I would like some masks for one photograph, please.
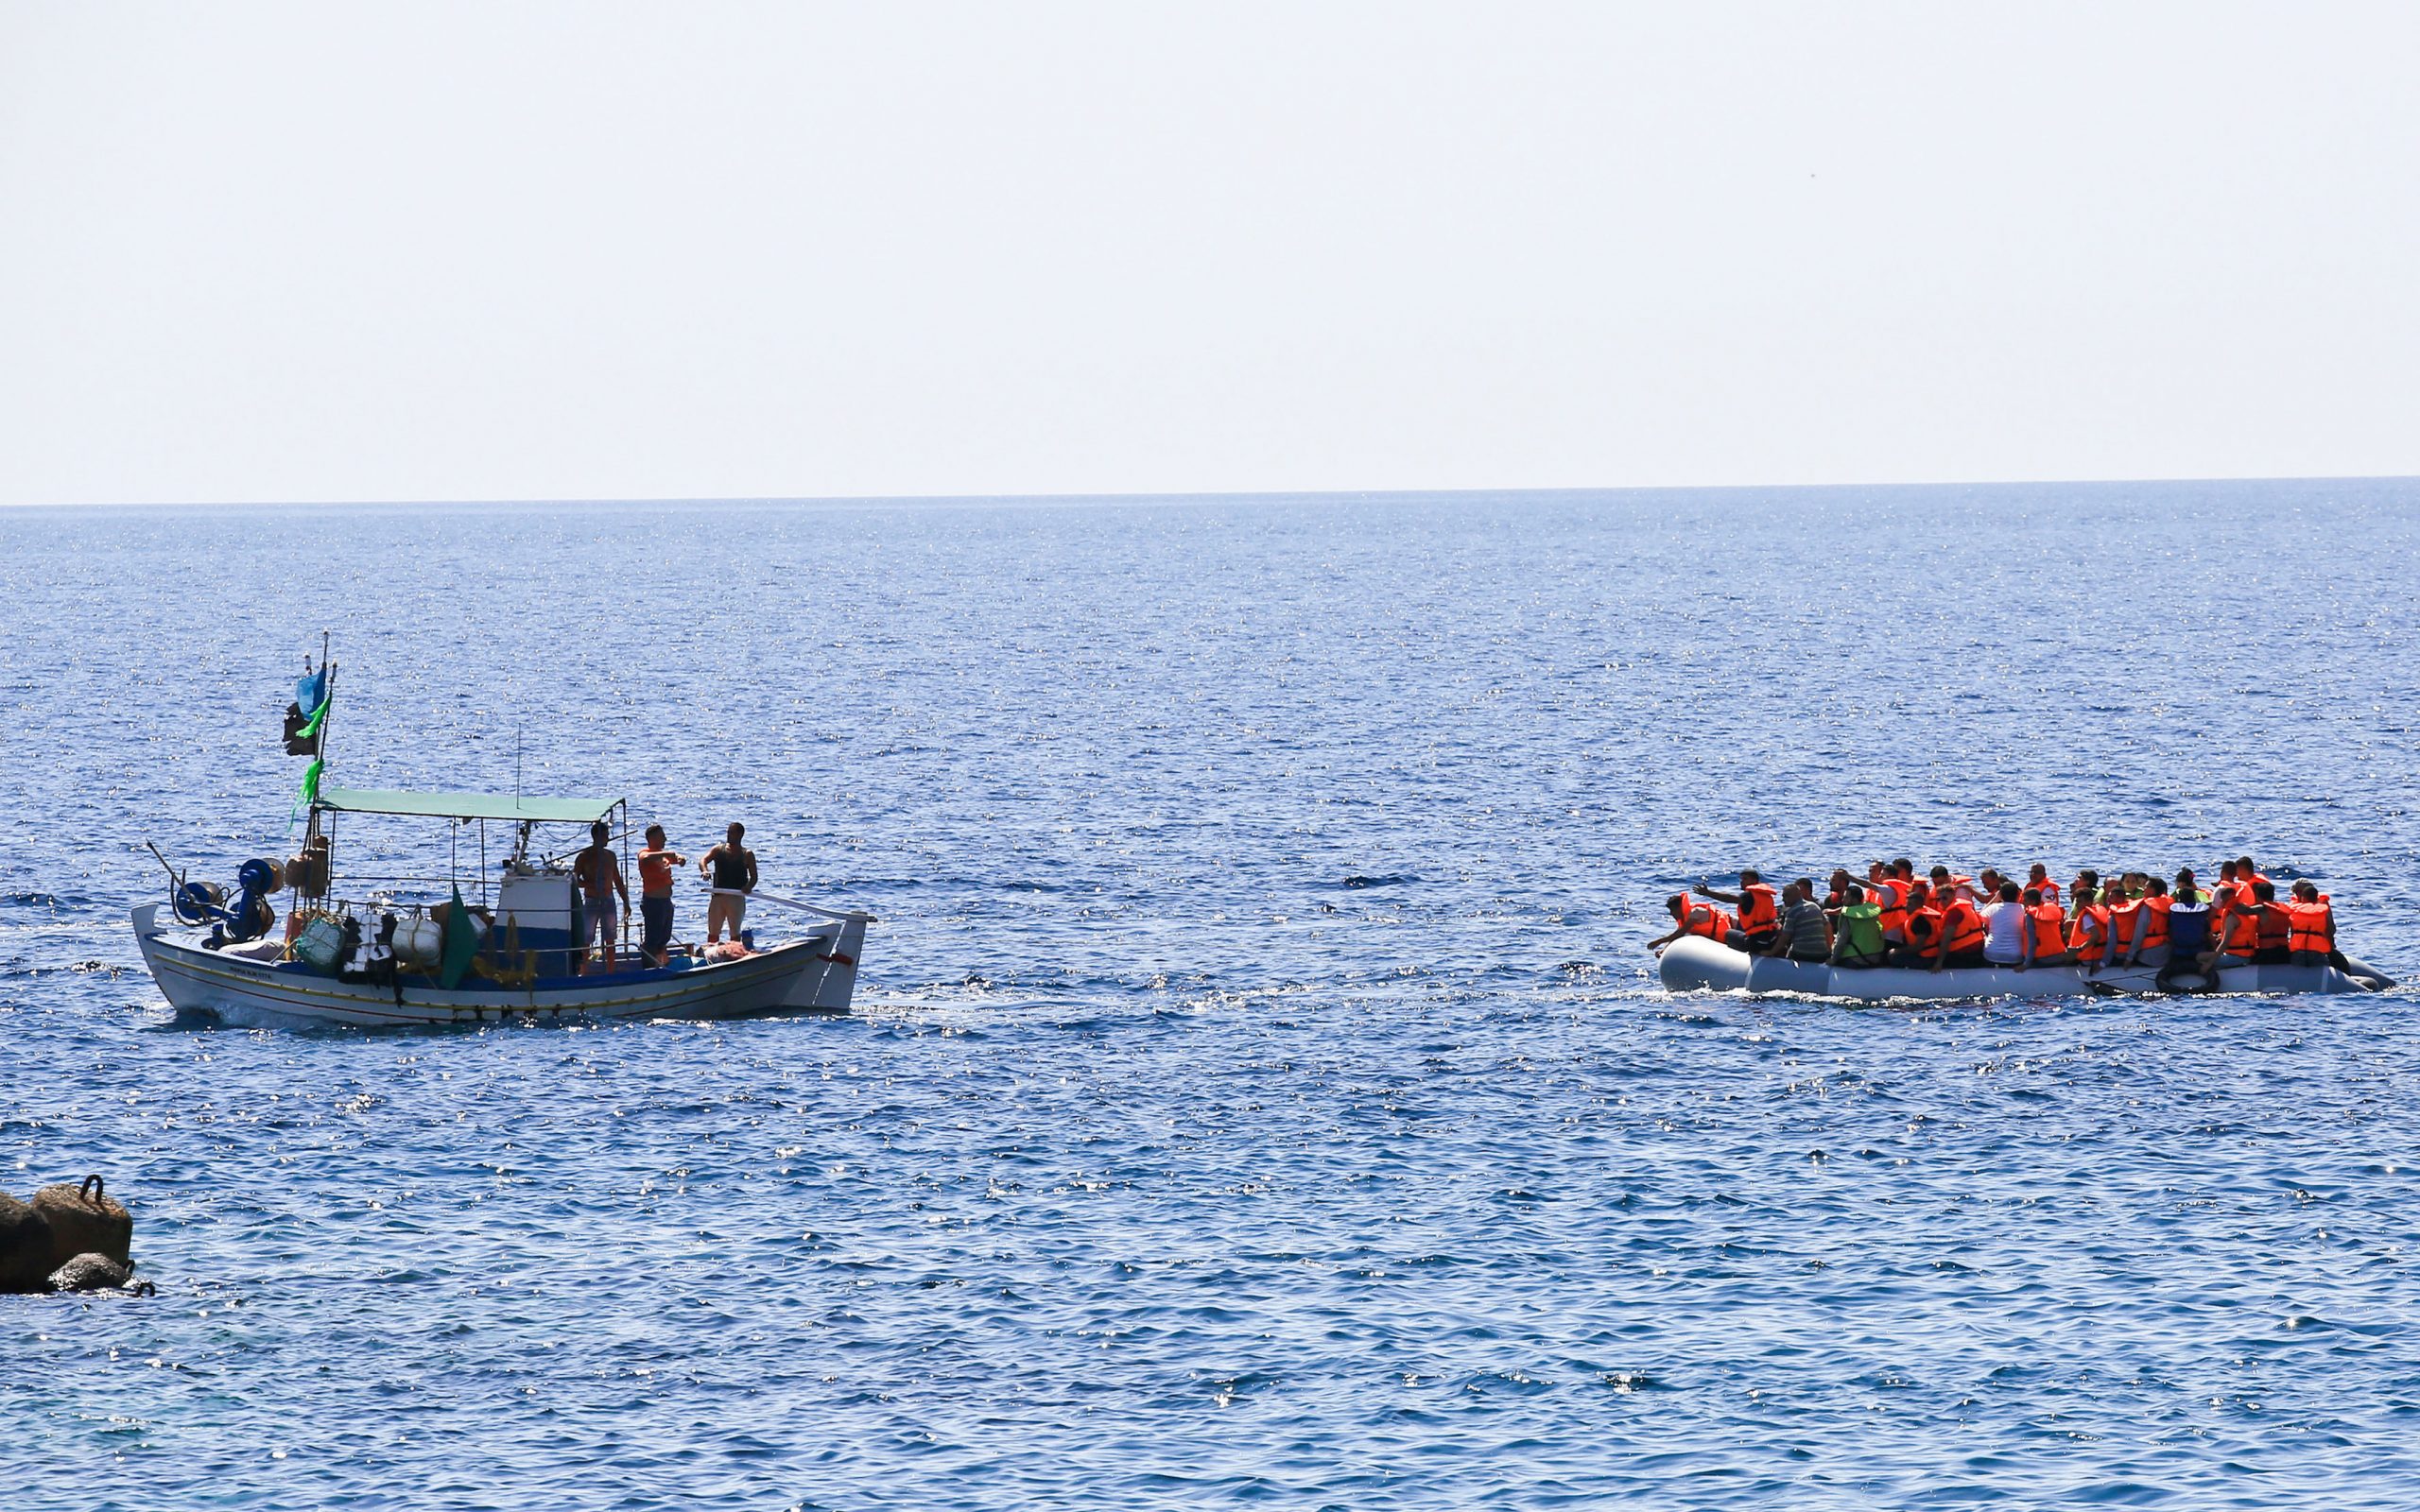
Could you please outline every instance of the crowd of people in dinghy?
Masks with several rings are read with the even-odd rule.
[[[1802,877],[1776,891],[1753,869],[1742,871],[1737,892],[1703,886],[1667,899],[1675,927],[1650,946],[1656,951],[1694,934],[1751,954],[1839,967],[1923,969],[2074,967],[2085,973],[2155,968],[2168,975],[2240,964],[2346,965],[2338,950],[2331,903],[2309,881],[2296,881],[2283,898],[2249,856],[2221,864],[2219,880],[2205,891],[2188,868],[2169,881],[2135,870],[2108,880],[2087,868],[2063,888],[2038,862],[2021,884],[1987,868],[1971,877],[1937,865],[1920,878],[1909,859],[1872,863],[1863,883],[1837,869],[1820,902],[1813,880]]]

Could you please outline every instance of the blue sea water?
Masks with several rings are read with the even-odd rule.
[[[12,822],[0,874],[0,1169],[14,1191],[98,1170],[133,1207],[152,1299],[0,1297],[0,1452],[12,1507],[576,1508],[2407,1506],[2420,1501],[2420,998],[2008,1002],[1912,1011],[1660,991],[1647,949],[1665,892],[1747,863],[1789,876],[1898,851],[1961,866],[2206,865],[2242,850],[2335,894],[2347,946],[2398,978],[2420,977],[2412,772],[2420,484],[2329,482],[1118,502],[189,510],[0,513],[0,791]],[[161,888],[146,838],[210,876],[283,849],[298,765],[277,750],[282,689],[329,627],[342,663],[330,767],[345,782],[626,794],[695,852],[731,817],[748,822],[770,887],[877,913],[852,1018],[378,1035],[200,1028],[173,1022],[139,965],[124,915]],[[338,860],[428,855],[400,820]]]

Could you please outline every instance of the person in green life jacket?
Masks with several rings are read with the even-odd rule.
[[[1865,887],[1853,882],[1844,888],[1844,902],[1836,917],[1830,963],[1836,967],[1867,968],[1884,965],[1889,952],[1881,925],[1882,906],[1870,899]]]

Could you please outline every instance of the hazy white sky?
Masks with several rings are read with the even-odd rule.
[[[726,496],[1610,486],[1640,484],[2420,472],[2420,5],[2295,5],[1155,4],[30,4],[0,0],[0,501],[31,502]]]

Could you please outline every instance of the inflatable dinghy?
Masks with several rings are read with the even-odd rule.
[[[1673,990],[1739,990],[1871,1000],[1913,999],[1947,1001],[1998,997],[2071,997],[2113,993],[2351,993],[2382,990],[2395,984],[2349,957],[2350,972],[2331,967],[2245,964],[2202,973],[2187,971],[2165,988],[2159,983],[2159,970],[2149,966],[2086,975],[2075,966],[2037,967],[2021,971],[2010,967],[1930,970],[1897,968],[1850,969],[1749,954],[1694,935],[1673,942],[1662,954],[1659,971],[1664,986]]]

